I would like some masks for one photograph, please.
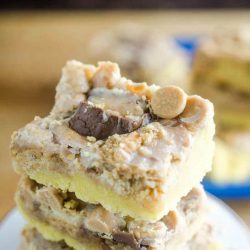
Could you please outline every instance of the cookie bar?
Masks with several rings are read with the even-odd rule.
[[[81,243],[85,248],[89,248],[88,244],[106,245],[117,250],[117,244],[125,247],[129,246],[133,249],[166,249],[176,249],[176,247],[186,244],[198,230],[203,222],[207,211],[205,194],[201,186],[192,189],[187,196],[183,197],[178,204],[175,210],[171,211],[160,220],[154,223],[143,221],[137,221],[130,217],[122,217],[118,214],[114,214],[108,211],[98,204],[96,205],[86,203],[76,198],[74,194],[69,192],[64,192],[51,187],[47,187],[37,183],[24,176],[19,183],[16,199],[19,208],[23,213],[27,219],[30,225],[35,226],[42,234],[46,236],[48,232],[54,231],[51,235],[56,235],[55,239],[52,236],[51,240],[62,240],[75,249],[83,249],[77,246]]]
[[[216,144],[214,160],[213,165],[213,171],[209,173],[209,177],[215,181],[219,183],[225,183],[244,182],[250,178],[250,131],[225,131],[224,133],[220,133],[216,140]]]
[[[213,85],[209,82],[203,81],[202,84],[192,84],[192,92],[197,93],[202,96],[204,96],[210,100],[212,100],[215,106],[216,112],[216,116],[215,116],[217,123],[222,129],[227,128],[231,129],[237,127],[241,129],[246,129],[250,128],[250,119],[249,115],[250,103],[250,95],[243,93],[240,94],[236,92],[223,87],[221,88]]]
[[[23,230],[22,235],[21,243],[18,250],[45,250],[43,249],[50,250],[75,250],[70,247],[63,241],[56,241],[46,240],[36,229],[29,226]],[[175,248],[175,250],[217,250],[222,249],[216,243],[211,235],[211,226],[208,224],[204,224],[201,228],[189,242],[184,246],[180,248]],[[128,249],[121,247],[117,249],[121,250]],[[101,250],[110,250],[110,248],[104,248]]]
[[[190,63],[187,54],[177,45],[175,39],[162,32],[161,33],[133,24],[124,24],[114,27],[114,30],[106,30],[98,33],[91,39],[88,47],[89,57],[93,62],[110,60],[118,63],[123,74],[127,77],[136,81],[145,81],[151,84],[156,83],[162,86],[169,85],[176,85],[186,90],[188,89],[188,76],[190,69]]]
[[[249,29],[239,29],[238,31],[222,32],[218,35],[217,34],[210,38],[202,42],[195,57],[192,78],[192,92],[197,93],[207,98],[213,102],[215,106],[217,115],[216,118],[220,126],[227,127],[237,127],[250,128],[250,120],[249,116],[250,102],[250,88],[249,84],[250,78],[249,68],[250,62],[250,48]]]
[[[249,33],[250,29],[246,27],[245,29],[241,29],[233,31],[229,31],[225,30],[215,34],[211,37],[205,40],[200,46],[196,55],[196,59],[194,63],[194,69],[195,77],[201,85],[204,80],[218,86],[222,85],[226,88],[228,88],[237,92],[250,93],[249,80],[249,68],[248,68],[250,60],[250,40]]]
[[[109,62],[102,62],[96,67],[75,61],[69,61],[64,68],[61,79],[57,87],[55,104],[50,114],[44,118],[37,117],[23,128],[14,133],[12,137],[11,152],[14,166],[17,172],[28,176],[41,184],[54,187],[65,191],[74,192],[77,198],[88,203],[99,203],[106,209],[112,212],[142,220],[157,221],[175,207],[181,197],[185,196],[194,186],[198,184],[210,169],[214,147],[213,137],[214,133],[213,106],[209,101],[197,96],[188,96],[178,87],[170,86],[161,88],[154,85],[149,86],[145,83],[135,83],[121,76],[117,65]]]

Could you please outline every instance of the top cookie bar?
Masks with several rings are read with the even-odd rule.
[[[37,117],[30,123],[13,134],[11,148],[14,166],[17,172],[26,174],[39,183],[75,193],[78,198],[89,203],[99,203],[108,210],[142,220],[155,221],[159,219],[176,206],[177,202],[201,181],[206,172],[210,170],[214,146],[213,139],[214,132],[213,111],[213,106],[209,101],[197,96],[188,96],[178,87],[170,86],[161,88],[154,85],[149,86],[145,83],[137,83],[120,76],[119,66],[110,62],[99,63],[97,67],[86,65],[76,61],[68,61],[63,70],[62,77],[57,87],[55,104],[50,114],[44,118]]]

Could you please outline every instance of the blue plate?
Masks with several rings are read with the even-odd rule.
[[[197,48],[199,41],[199,37],[175,37],[175,40],[178,45],[183,49],[184,49],[192,58]]]
[[[220,198],[225,199],[250,199],[250,180],[243,183],[235,184],[227,183],[229,184],[218,184],[207,178],[203,181],[203,184],[206,191]],[[190,56],[191,61],[191,63],[199,43],[200,37],[201,36],[195,36],[197,37],[191,36],[193,37],[175,37],[175,40],[178,45]]]
[[[216,196],[222,199],[250,199],[250,181],[244,182],[246,183],[234,184],[220,184],[216,183],[209,179],[205,179],[203,182],[204,187],[207,192],[211,193]]]

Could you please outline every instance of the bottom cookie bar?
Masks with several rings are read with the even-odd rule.
[[[178,203],[177,208],[166,215],[159,221],[152,223],[144,221],[136,221],[129,217],[122,217],[121,215],[112,213],[106,210],[100,205],[96,205],[83,202],[75,197],[74,193],[66,192],[39,184],[31,179],[25,177],[21,179],[16,196],[17,205],[30,224],[35,227],[42,233],[44,237],[55,241],[64,240],[67,244],[76,249],[99,249],[98,247],[101,243],[110,249],[119,249],[120,244],[125,249],[176,249],[177,245],[182,245],[188,241],[197,231],[203,222],[204,215],[206,214],[206,201],[204,192],[201,187],[196,187]]]
[[[64,241],[60,241],[56,242],[57,241],[51,241],[44,239],[42,235],[34,228],[30,227],[26,227],[22,232],[21,237],[21,242],[19,247],[18,250],[65,250],[73,250],[73,248],[69,247]]]
[[[18,250],[70,250],[74,250],[74,248],[70,247],[63,241],[57,241],[46,240],[36,229],[31,227],[27,227],[22,231],[21,242]],[[204,224],[196,235],[189,241],[180,248],[175,249],[186,250],[219,250],[219,249],[213,239],[211,231],[212,231],[212,227],[208,224]],[[97,246],[96,250],[97,249],[109,250],[109,247],[101,246]],[[120,246],[120,250],[130,249],[125,247],[124,247]],[[90,248],[82,248],[88,250]]]

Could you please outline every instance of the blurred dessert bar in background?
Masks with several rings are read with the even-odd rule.
[[[192,76],[192,90],[197,93],[207,97],[214,103],[216,112],[216,120],[218,123],[219,127],[231,128],[240,127],[250,129],[250,83],[249,85],[250,77],[250,26],[249,30],[243,29],[233,32],[226,31],[216,35],[201,42],[195,57]]]
[[[216,140],[216,147],[212,171],[208,174],[214,180],[221,183],[228,183],[226,182],[235,183],[239,183],[250,178],[250,131],[245,132],[243,131],[226,131],[220,133]]]
[[[217,140],[213,171],[210,176],[215,180],[222,182],[236,182],[248,180],[250,176],[250,164],[249,158],[250,146],[249,142],[250,126],[250,27],[243,27],[233,31],[223,30],[219,33],[215,33],[213,36],[203,40],[197,50],[194,60],[193,70],[191,80],[191,92],[199,94],[207,98],[213,102],[215,106],[215,117],[217,128]]]
[[[145,81],[150,84],[157,84],[161,86],[168,85],[176,85],[186,90],[188,89],[188,76],[190,69],[190,61],[185,51],[181,47],[177,45],[175,40],[172,36],[159,32],[137,25],[129,23],[122,23],[109,30],[100,31],[91,39],[88,49],[89,57],[94,63],[97,61],[105,61],[109,60],[118,63],[124,76],[139,82]]]

